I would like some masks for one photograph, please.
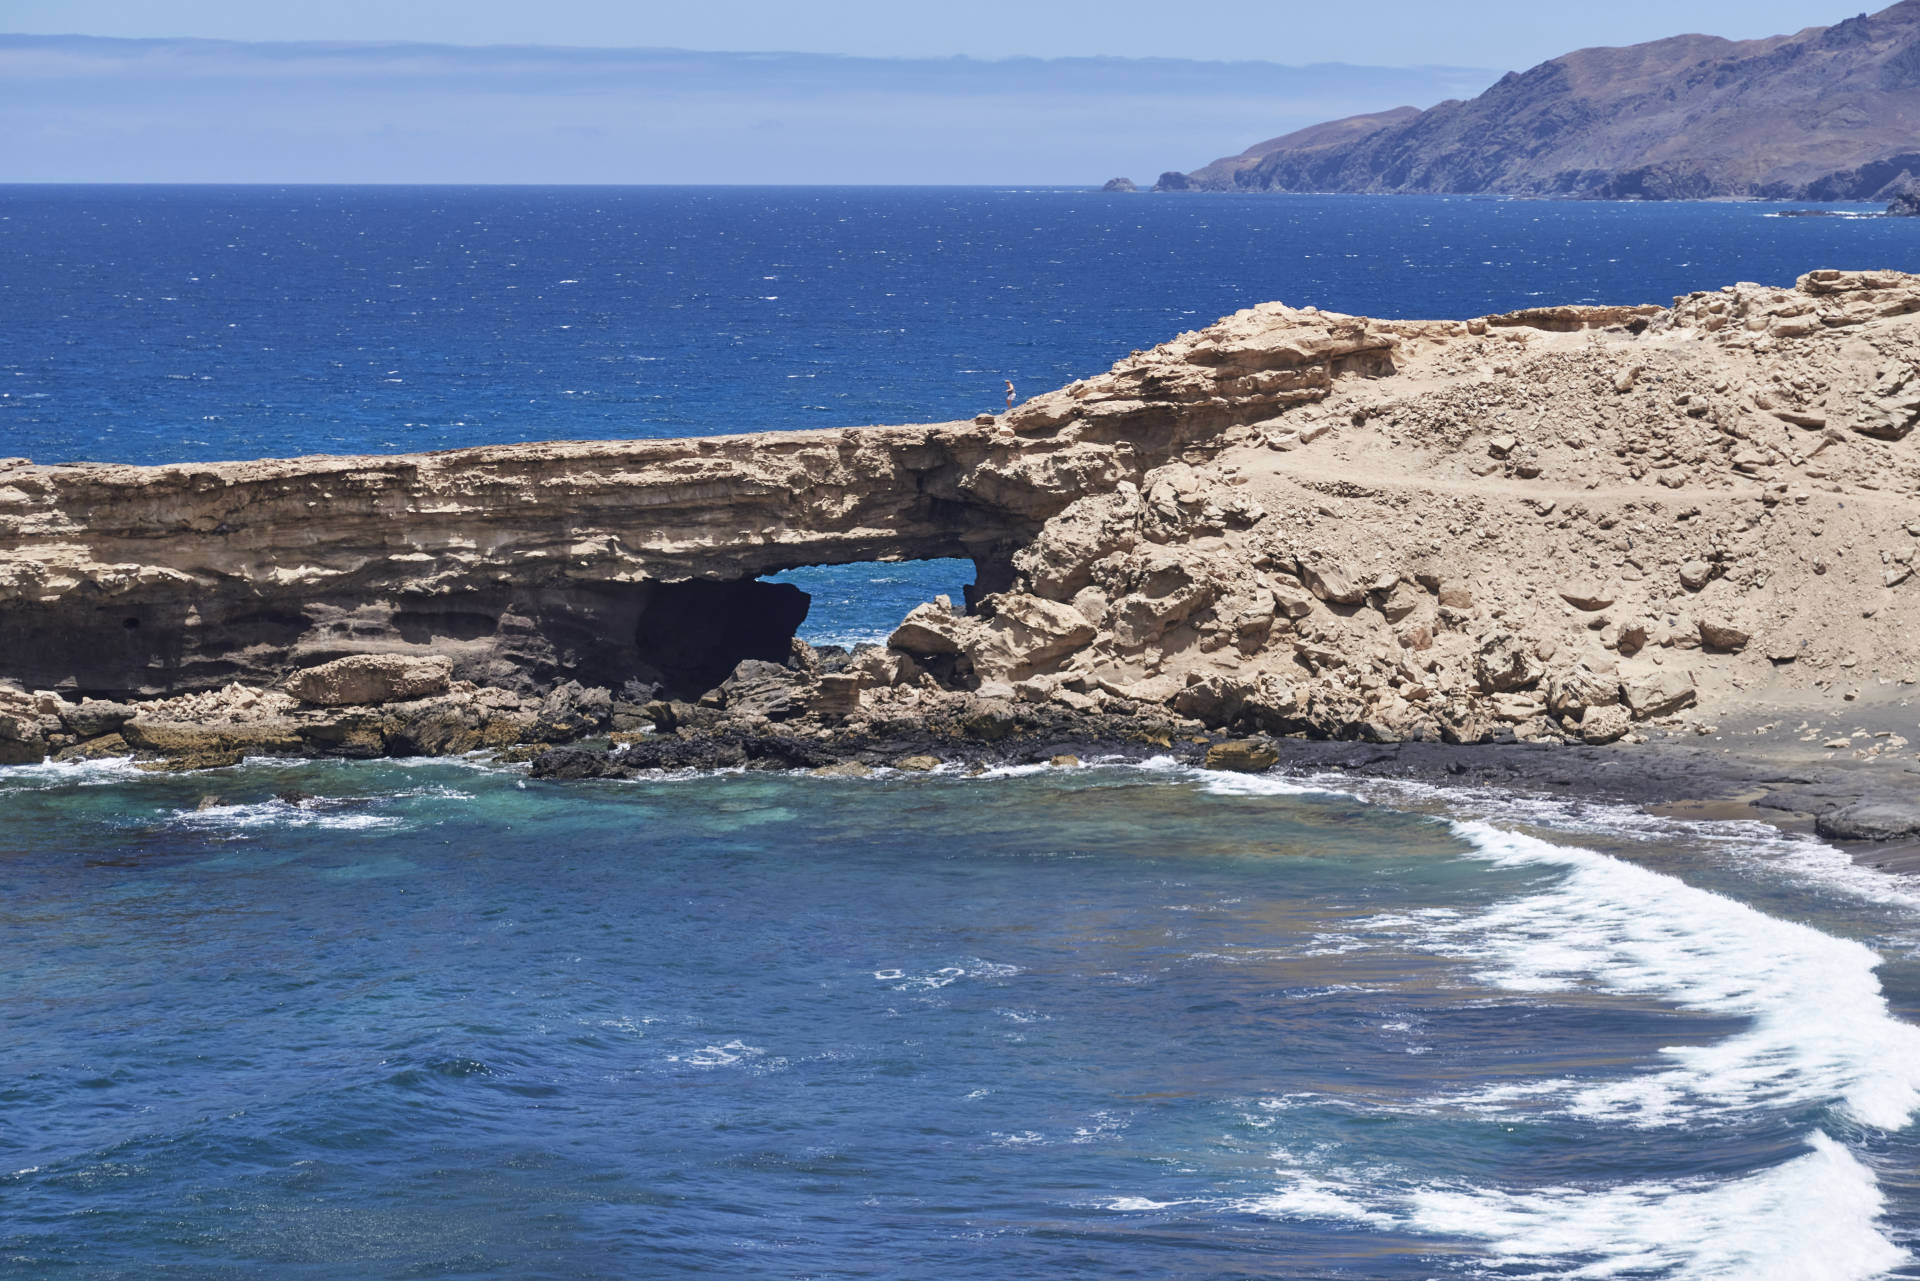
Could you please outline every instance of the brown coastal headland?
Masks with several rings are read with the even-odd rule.
[[[1808,815],[1882,802],[1874,834],[1901,837],[1920,731],[1907,707],[1920,673],[1920,442],[1920,278],[1892,272],[1815,271],[1789,289],[1743,283],[1653,307],[1552,307],[1468,320],[1382,321],[1267,303],[1123,360],[1110,371],[973,422],[653,441],[505,446],[431,454],[144,467],[0,462],[0,761],[138,754],[159,767],[194,768],[256,755],[363,756],[505,752],[556,778],[695,766],[860,768],[1168,750],[1248,767],[1284,757],[1383,770],[1509,770],[1607,785],[1650,802],[1763,800]],[[922,605],[880,646],[817,652],[794,640],[807,598],[761,575],[803,565],[954,556],[977,566],[969,600]],[[1715,787],[1684,786],[1650,763],[1683,760]]]
[[[1736,41],[1692,33],[1627,47],[1581,49],[1504,77],[1472,100],[1448,100],[1423,111],[1405,107],[1335,120],[1265,141],[1187,173],[1163,173],[1155,190],[1489,194],[1541,197],[1649,200],[1719,198],[1885,202],[1908,192],[1920,170],[1913,130],[1920,115],[1920,0],[1903,0],[1878,12],[1764,39]]]

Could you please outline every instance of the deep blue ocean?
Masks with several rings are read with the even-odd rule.
[[[730,773],[618,784],[549,784],[482,762],[261,762],[179,777],[118,763],[0,768],[0,1279],[809,1277],[1720,1278],[1797,1281],[1920,1275],[1920,886],[1758,824],[1677,822],[1614,809],[1318,777],[1238,778],[1157,765],[840,779]],[[0,198],[0,454],[145,462],[950,419],[998,405],[1004,377],[1032,395],[1244,305],[1272,298],[1387,316],[1465,315],[1550,301],[1646,301],[1742,279],[1785,283],[1814,266],[1920,267],[1920,220],[1791,219],[1749,204],[1605,205],[1434,199],[1107,196],[1083,191],[9,188]],[[804,570],[816,640],[874,634],[967,567],[940,564]]]

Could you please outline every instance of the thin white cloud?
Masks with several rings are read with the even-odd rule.
[[[1453,68],[1376,68],[1139,60],[898,60],[646,50],[464,49],[432,46],[280,45],[0,37],[0,73],[13,89],[0,106],[10,145],[0,163],[0,179],[15,181],[1093,183],[1123,173],[1148,182],[1164,168],[1192,168],[1260,139],[1330,117],[1478,92],[1493,73]]]

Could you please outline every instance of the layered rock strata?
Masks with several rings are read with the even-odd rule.
[[[572,677],[607,686],[643,678],[692,696],[718,682],[744,657],[782,661],[807,604],[797,589],[753,580],[796,565],[970,556],[986,589],[1005,584],[1012,554],[1073,498],[1133,480],[1192,449],[1212,449],[1231,426],[1325,395],[1336,376],[1382,358],[1388,342],[1361,323],[1314,319],[1274,349],[1226,353],[1212,366],[1145,356],[1042,402],[1003,421],[764,434],[687,440],[519,445],[389,457],[328,457],[155,467],[0,463],[0,675],[35,686],[108,697],[169,695],[232,683],[274,683],[300,667],[361,652],[444,655],[457,678],[534,690]]]
[[[1820,271],[1788,290],[1745,283],[1659,307],[1551,307],[1466,321],[1378,321],[1268,303],[1124,360],[1109,371],[972,424],[163,468],[6,466],[0,473],[0,665],[20,690],[0,698],[0,735],[10,759],[131,747],[182,763],[252,750],[316,753],[438,752],[619,734],[608,770],[699,763],[737,749],[738,763],[861,760],[1018,740],[1055,748],[1077,717],[1099,742],[1174,743],[1201,730],[1383,740],[1617,739],[1766,699],[1833,706],[1898,690],[1920,675],[1914,558],[1920,547],[1920,280],[1896,273]],[[918,608],[883,647],[818,655],[790,641],[806,602],[754,576],[798,564],[958,555],[981,566],[973,600]],[[211,717],[268,728],[197,745],[170,729]]]
[[[1786,290],[1746,284],[1680,299],[1672,309],[1551,308],[1467,322],[1373,322],[1368,330],[1392,341],[1393,376],[1340,381],[1327,396],[1230,434],[1205,463],[1174,463],[1071,504],[1014,557],[1015,582],[971,614],[923,606],[893,636],[893,646],[935,671],[965,669],[985,694],[1081,707],[1160,705],[1209,725],[1378,740],[1569,736],[1600,744],[1693,707],[1707,714],[1762,698],[1840,701],[1910,685],[1920,673],[1920,612],[1911,578],[1920,541],[1920,461],[1910,434],[1920,418],[1920,287],[1904,274],[1822,271]],[[1284,342],[1302,314],[1266,306],[1160,349],[1160,357],[1207,365],[1227,350]],[[1035,416],[1068,412],[1053,397]]]

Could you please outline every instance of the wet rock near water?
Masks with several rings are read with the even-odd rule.
[[[1880,842],[1920,837],[1920,804],[1892,801],[1864,801],[1819,814],[1816,819],[1816,832],[1826,839],[1854,842],[1859,841]]]

